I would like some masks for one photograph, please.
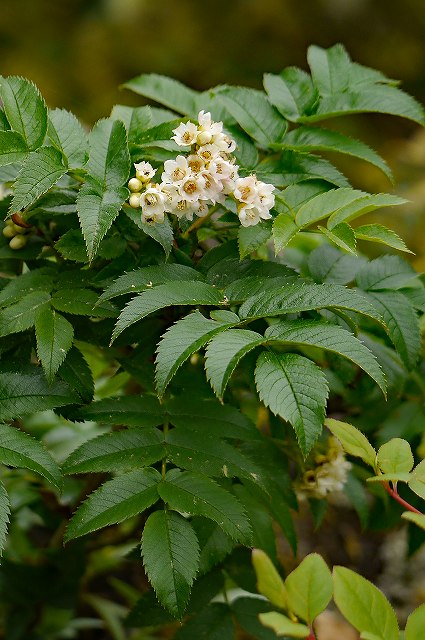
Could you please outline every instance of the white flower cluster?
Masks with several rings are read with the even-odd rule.
[[[317,467],[305,472],[302,483],[298,488],[296,496],[300,499],[304,499],[310,497],[319,498],[324,498],[327,494],[337,492],[342,490],[347,479],[348,473],[351,467],[351,463],[345,459],[344,451],[340,443],[336,438],[330,437],[328,442],[329,446],[326,455],[317,455],[315,459]]]
[[[258,180],[255,175],[239,178],[238,167],[232,154],[236,147],[235,142],[224,133],[222,122],[213,122],[209,112],[200,111],[197,124],[190,122],[182,123],[174,130],[172,138],[179,146],[187,148],[187,155],[179,155],[173,160],[165,161],[160,183],[151,182],[157,172],[150,163],[144,161],[134,165],[136,170],[136,177],[130,179],[128,185],[131,192],[129,203],[133,208],[141,208],[142,221],[149,223],[163,223],[165,213],[170,213],[192,221],[194,215],[202,218],[208,214],[210,205],[224,202],[227,195],[231,197],[237,202],[237,211],[242,226],[256,225],[262,219],[271,218],[270,209],[275,205],[274,186]]]

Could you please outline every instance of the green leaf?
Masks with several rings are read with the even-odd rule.
[[[263,293],[249,299],[239,308],[239,316],[243,319],[249,319],[259,317],[269,317],[285,314],[324,308],[333,309],[346,309],[357,312],[382,322],[381,316],[363,295],[352,289],[333,284],[311,284],[297,283],[293,285],[283,286],[275,289],[267,290]]]
[[[30,150],[34,150],[41,146],[44,140],[47,129],[47,109],[38,89],[31,81],[15,76],[8,76],[10,77],[0,79],[0,96],[7,119],[13,131],[17,132],[22,136]]]
[[[142,512],[159,500],[157,486],[161,479],[159,472],[152,468],[147,469],[137,470],[121,475],[105,483],[93,493],[87,499],[77,510],[73,516],[65,533],[64,540],[68,541],[92,532],[109,525],[119,523]]]
[[[0,373],[0,419],[15,419],[23,415],[54,408],[78,402],[78,398],[63,382],[55,382],[49,386],[42,371],[35,366],[22,371],[4,370]]]
[[[425,500],[425,462],[423,459],[414,469],[409,480],[409,488]]]
[[[41,443],[17,428],[0,423],[0,463],[10,466],[29,469],[40,475],[49,481],[55,487],[60,490],[62,485],[62,475],[56,463],[48,452]]]
[[[167,445],[168,458],[175,464],[187,470],[197,472],[202,471],[206,476],[225,477],[244,477],[262,483],[262,472],[252,460],[243,454],[235,447],[215,437],[202,433],[176,428],[168,432],[165,438]]]
[[[292,146],[299,149],[309,151],[318,151],[343,153],[366,161],[377,167],[392,181],[393,177],[390,169],[386,162],[372,149],[364,143],[333,130],[316,127],[302,126],[295,129],[288,134],[285,139],[285,145]]]
[[[193,517],[191,523],[195,530],[201,550],[200,557],[199,572],[201,575],[206,574],[215,566],[219,563],[231,552],[235,545],[231,538],[225,534],[223,530],[211,520],[201,517]]]
[[[10,306],[3,310],[0,319],[0,336],[4,336],[23,331],[35,325],[37,314],[47,306],[50,300],[50,295],[44,291],[35,291],[22,297],[20,301]]]
[[[324,282],[340,284],[345,284],[354,280],[357,272],[362,266],[365,260],[352,255],[347,255],[327,244],[323,244],[315,249],[309,254],[307,263],[310,274],[316,282]]]
[[[0,131],[0,166],[3,166],[15,163],[23,162],[26,158],[28,154],[28,148],[26,143],[22,136],[18,133],[13,131]]]
[[[348,454],[356,457],[360,457],[363,461],[374,469],[376,468],[376,452],[365,436],[360,431],[350,424],[337,420],[331,418],[327,418],[324,424],[341,443],[344,449]]]
[[[143,96],[155,101],[181,114],[193,117],[198,115],[198,111],[196,107],[197,93],[176,80],[157,74],[143,74],[125,83],[123,87]]]
[[[220,602],[212,602],[195,616],[190,618],[183,626],[178,629],[173,640],[192,640],[195,638],[201,640],[235,640],[235,630],[231,612],[228,605]]]
[[[238,232],[238,242],[240,257],[242,259],[260,247],[269,240],[272,234],[272,225],[271,221],[262,221],[261,224],[253,226],[247,227],[240,226]]]
[[[280,187],[286,187],[303,181],[316,180],[322,180],[338,187],[346,188],[350,186],[348,181],[344,175],[332,164],[328,161],[316,155],[290,149],[286,149],[280,155],[278,159],[267,158],[258,165],[256,172],[258,179],[271,183],[275,186]]]
[[[63,465],[63,473],[69,474],[93,472],[124,471],[151,464],[162,458],[165,452],[162,435],[157,429],[133,429],[105,434],[89,440],[72,452]]]
[[[93,377],[89,366],[82,353],[73,345],[68,353],[63,363],[58,370],[58,374],[72,389],[76,391],[84,402],[89,402],[93,399],[94,387]]]
[[[411,478],[412,474],[405,472],[390,472],[367,478],[367,482],[379,482],[383,483],[394,482],[394,483],[401,482],[408,482]]]
[[[257,590],[263,595],[272,603],[276,606],[282,609],[287,609],[287,594],[284,582],[278,573],[273,563],[264,551],[260,549],[253,549],[252,554],[252,561],[257,578]]]
[[[78,194],[77,199],[77,209],[81,227],[87,247],[87,252],[91,262],[94,258],[99,248],[100,243],[113,223],[128,195],[128,191],[125,187],[110,189],[106,188],[104,189],[97,183],[88,182],[83,185]]]
[[[100,297],[98,301],[109,300],[115,297],[131,293],[139,293],[156,285],[175,280],[178,281],[182,280],[185,281],[203,280],[202,274],[190,267],[178,264],[162,264],[141,268],[122,275],[109,286]],[[0,302],[2,293],[0,291]]]
[[[125,124],[130,142],[137,143],[140,135],[153,126],[152,119],[152,110],[150,106],[134,107],[135,108],[122,105],[115,105],[112,110],[111,114],[111,118],[115,120],[120,120]],[[171,119],[174,117],[170,112]]]
[[[14,187],[14,195],[11,202],[10,207],[11,212],[19,211],[34,203],[38,198],[49,190],[66,172],[66,168],[63,164],[61,154],[53,147],[43,147],[29,154],[17,177]]]
[[[87,161],[88,143],[87,135],[75,115],[63,109],[56,109],[49,112],[48,135],[52,144],[62,155],[66,164],[70,169],[83,167]]]
[[[304,115],[308,114],[318,100],[318,95],[317,91],[314,87],[310,77],[305,71],[295,67],[288,67],[278,75],[272,74],[265,74],[263,82],[270,101],[284,117],[293,122],[295,122]]]
[[[307,638],[310,634],[310,629],[305,625],[293,621],[283,614],[276,612],[270,612],[266,613],[261,613],[259,616],[261,623],[267,627],[271,628],[279,636],[288,636],[296,638]]]
[[[425,627],[425,604],[422,604],[413,611],[409,616],[407,620],[405,631],[405,640],[416,640],[419,638]]]
[[[392,230],[380,224],[370,224],[368,225],[363,225],[354,229],[355,234],[357,239],[372,242],[380,243],[404,252],[412,253],[407,247],[403,240]]]
[[[0,481],[0,557],[1,557],[5,544],[6,540],[10,513],[10,502],[8,494],[5,488]]]
[[[417,278],[417,273],[409,263],[401,257],[393,255],[384,255],[371,261],[363,266],[361,270],[357,272],[356,279],[359,287],[365,290],[377,291],[388,289],[398,289],[407,285]]]
[[[384,474],[404,472],[410,472],[414,465],[414,460],[410,445],[406,440],[399,438],[393,438],[382,445],[379,449],[377,455],[377,464],[379,468]]]
[[[96,123],[91,132],[89,138],[89,146],[90,150],[87,170],[92,178],[93,178],[102,186],[104,191],[111,189],[122,187],[128,179],[130,168],[130,158],[128,150],[126,130],[124,124],[120,121],[109,119],[100,120]]]
[[[64,233],[55,244],[55,248],[65,259],[77,262],[87,263],[89,259],[87,254],[86,245],[84,238],[80,229],[70,229]]]
[[[233,116],[240,126],[245,131],[264,148],[268,147],[273,143],[281,142],[288,128],[288,123],[270,103],[266,96],[263,92],[252,89],[237,87],[228,87],[219,91],[219,97],[229,113]]]
[[[311,625],[315,619],[328,605],[332,597],[333,587],[331,574],[326,564],[320,555],[315,552],[306,556],[298,567],[289,574],[285,581],[289,609]]]
[[[329,216],[342,209],[346,206],[356,202],[364,197],[370,195],[361,191],[349,188],[339,188],[324,193],[320,193],[303,204],[299,209],[296,215],[295,220],[298,226],[307,226],[324,218]]]
[[[208,284],[202,282],[192,281],[182,281],[178,282],[170,282],[145,291],[130,301],[121,313],[119,317],[112,336],[112,341],[116,339],[121,332],[136,322],[142,319],[152,313],[165,307],[175,305],[186,305],[195,306],[200,304],[205,305],[217,306],[223,303],[223,297],[220,291]]]
[[[277,342],[286,344],[305,345],[313,346],[336,353],[352,361],[365,371],[380,387],[385,394],[386,387],[385,378],[375,357],[367,347],[357,338],[341,327],[313,320],[296,320],[276,323],[272,325],[266,330],[264,338],[269,342]]]
[[[142,539],[142,554],[146,572],[160,602],[165,607],[177,618],[182,617],[186,607],[193,582],[199,566],[199,548],[196,535],[190,523],[177,512],[168,511],[157,511],[149,516],[144,529]]]
[[[140,427],[147,428],[156,426],[163,423],[165,415],[164,410],[159,403],[158,398],[151,396],[131,396],[129,395],[101,400],[81,408],[75,412],[75,419],[80,420],[93,420],[101,423]]]
[[[250,524],[242,505],[234,496],[211,479],[200,474],[187,471],[181,472],[173,468],[157,488],[160,496],[172,509],[194,515],[207,517],[217,523],[232,539],[249,545],[252,533]]]
[[[331,242],[344,251],[354,254],[356,253],[356,237],[352,228],[347,224],[343,222],[335,227],[331,231],[320,225],[317,227]]]
[[[346,619],[361,633],[366,632],[376,635],[379,640],[399,640],[399,631],[396,616],[390,604],[381,591],[370,582],[353,571],[341,566],[333,568],[334,599],[337,606]]]
[[[401,517],[406,520],[415,524],[421,528],[421,529],[425,530],[425,514],[420,514],[409,511],[402,513]],[[416,636],[415,635],[415,640],[416,640]],[[413,636],[412,639],[413,640]]]
[[[35,269],[10,280],[0,291],[0,306],[6,306],[19,301],[27,294],[36,291],[43,291],[49,293],[53,287],[53,276],[47,269]]]
[[[236,322],[219,322],[205,317],[197,310],[172,325],[163,335],[157,349],[156,368],[156,386],[158,394],[162,397],[168,384],[178,369],[193,353],[201,348],[215,335],[234,325]]]
[[[328,229],[331,230],[342,222],[348,222],[363,215],[388,206],[398,206],[406,203],[407,201],[399,197],[384,193],[372,194],[367,194],[363,192],[358,193],[363,193],[358,198],[333,212],[329,218],[327,225]]]
[[[167,217],[165,217],[163,223],[153,224],[146,223],[142,221],[140,211],[126,208],[125,213],[131,219],[134,224],[146,234],[162,246],[167,257],[168,257],[171,251],[174,239],[173,229],[171,224]]]
[[[319,368],[308,359],[296,354],[276,353],[265,351],[258,358],[255,373],[256,385],[261,399],[271,410],[275,414],[288,421],[294,428],[302,453],[306,456],[321,433],[324,419],[328,388],[325,376]]]
[[[264,337],[255,332],[242,329],[233,329],[215,336],[208,345],[206,352],[206,361],[205,366],[208,379],[214,391],[220,399],[223,395],[226,387],[231,375],[242,357],[250,351],[264,342]]]
[[[63,289],[55,293],[52,298],[52,304],[54,308],[60,311],[74,315],[79,315],[103,318],[113,317],[117,317],[117,310],[112,304],[107,301],[98,304],[98,294],[92,290],[80,288],[82,289]]]
[[[290,214],[282,213],[273,220],[273,235],[275,254],[276,255],[285,248],[290,241],[299,233],[300,227],[294,222],[293,218]]]
[[[36,318],[35,327],[37,343],[37,353],[46,375],[48,382],[52,382],[57,371],[65,358],[67,353],[72,345],[74,333],[73,327],[65,318],[49,307],[44,307],[38,314]]]
[[[388,334],[403,362],[408,369],[413,369],[419,356],[421,339],[418,319],[416,313],[403,295],[396,291],[379,291],[368,294],[374,306],[382,316],[388,329]]]

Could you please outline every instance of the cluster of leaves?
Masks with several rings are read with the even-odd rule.
[[[348,223],[369,211],[403,202],[393,195],[367,193],[350,187],[345,177],[327,161],[314,153],[336,149],[374,164],[392,178],[385,162],[363,143],[311,124],[334,116],[365,111],[392,113],[424,124],[424,109],[380,73],[352,62],[340,45],[327,50],[313,47],[308,51],[311,76],[294,67],[265,77],[265,92],[223,86],[199,94],[166,77],[142,75],[125,86],[165,106],[117,107],[88,134],[73,115],[63,110],[48,110],[35,85],[15,76],[0,81],[0,179],[11,191],[0,203],[4,216],[33,225],[26,246],[17,250],[0,241],[0,354],[1,463],[39,473],[59,491],[63,474],[73,514],[65,531],[66,542],[139,516],[144,568],[160,602],[175,618],[184,616],[195,577],[209,574],[239,545],[255,545],[276,558],[274,521],[295,549],[296,538],[290,510],[297,507],[293,484],[304,471],[306,459],[321,436],[327,410],[349,415],[361,398],[372,407],[383,401],[388,389],[399,404],[409,386],[419,390],[420,314],[425,311],[424,283],[405,260],[392,254],[370,261],[356,254],[356,239],[379,242],[406,252],[402,239],[382,225],[369,224],[354,228]],[[260,179],[276,185],[277,202],[272,221],[241,229],[230,203],[219,206],[211,219],[147,226],[126,203],[131,163],[148,159],[156,168],[177,152],[170,135],[182,116],[195,118],[200,109],[209,110],[239,144],[235,153],[242,176],[254,171]],[[62,471],[40,443],[25,432],[26,418],[46,409],[77,423],[101,425],[101,430],[87,433],[63,462]],[[97,358],[107,363],[108,390],[96,395],[92,373]],[[7,490],[1,489],[0,540],[4,545],[10,509]],[[311,243],[290,260],[291,250],[282,251],[289,242]],[[87,488],[75,493],[73,482],[85,480]],[[327,218],[327,227],[316,225]]]

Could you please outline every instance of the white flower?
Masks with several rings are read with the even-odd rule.
[[[207,144],[202,146],[197,150],[197,154],[203,159],[206,164],[218,157],[220,154],[220,149],[217,145],[213,144]]]
[[[220,132],[212,137],[212,143],[219,148],[221,152],[228,154],[233,152],[236,148],[236,142],[226,134]]]
[[[185,156],[180,155],[174,160],[168,160],[164,162],[164,171],[161,176],[163,183],[176,184],[181,184],[191,173],[191,169]]]
[[[259,223],[261,219],[269,219],[273,217],[267,211],[263,211],[256,206],[252,204],[244,204],[238,211],[238,215],[242,226],[253,226]]]
[[[194,206],[194,203],[184,199],[179,200],[177,203],[175,208],[172,212],[179,218],[185,218],[189,220],[189,221],[193,220],[194,211],[194,207],[196,207],[196,203]]]
[[[186,123],[181,123],[177,128],[173,130],[174,136],[171,138],[180,146],[190,146],[195,143],[198,133],[198,127],[194,124],[189,121]]]
[[[203,158],[197,154],[188,155],[187,162],[190,168],[193,173],[198,173],[204,169],[205,167],[205,162]]]
[[[144,183],[148,182],[155,175],[156,171],[149,162],[143,161],[137,164],[135,162],[134,166],[136,170],[136,178],[137,178]]]
[[[180,193],[184,199],[190,202],[195,202],[200,199],[204,197],[205,182],[205,178],[201,175],[193,174],[183,181],[180,187]]]
[[[200,175],[204,179],[203,198],[211,200],[213,203],[217,202],[223,190],[223,186],[221,182],[213,175],[207,170],[203,170]]]
[[[258,200],[260,207],[265,208],[263,209],[270,210],[274,206],[275,202],[275,196],[273,195],[274,187],[273,185],[259,181],[257,183],[257,192]]]
[[[198,121],[199,123],[197,139],[197,144],[201,146],[209,144],[215,137],[221,134],[223,126],[222,122],[213,122],[211,118],[210,112],[200,111],[198,115]]]
[[[236,165],[220,156],[218,156],[209,163],[208,169],[215,179],[222,181],[236,175],[238,167]]]
[[[161,183],[160,187],[161,191],[165,198],[165,211],[169,213],[174,213],[174,209],[176,208],[178,203],[181,199],[180,191],[178,186],[174,184],[165,183]]]
[[[149,185],[145,192],[141,193],[140,198],[140,205],[142,209],[142,219],[146,222],[154,223],[159,222],[163,222],[166,202],[166,197],[158,185]]]
[[[194,213],[199,217],[205,217],[208,213],[209,212],[208,201],[206,200],[199,200],[194,211]]]
[[[234,194],[235,198],[241,202],[248,204],[258,204],[258,182],[255,176],[251,175],[251,176],[236,179],[235,183],[235,187]]]

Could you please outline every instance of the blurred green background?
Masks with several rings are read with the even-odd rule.
[[[401,79],[403,88],[425,103],[425,8],[423,0],[210,0],[202,2],[191,0],[61,0],[3,0],[1,8],[0,33],[0,73],[22,75],[30,78],[38,85],[50,106],[69,108],[88,124],[109,113],[113,103],[140,104],[139,98],[117,88],[121,83],[142,72],[155,72],[172,76],[197,89],[204,89],[219,83],[229,83],[260,87],[264,71],[278,72],[288,65],[297,65],[307,69],[306,52],[308,45],[313,43],[326,47],[342,41],[355,61],[380,69],[391,77]],[[412,200],[412,204],[394,214],[388,213],[387,223],[402,234],[417,254],[416,263],[421,268],[425,267],[423,243],[425,203],[425,136],[416,126],[394,118],[379,116],[358,116],[341,119],[338,123],[340,130],[363,139],[383,154],[395,172],[398,193]],[[357,162],[342,163],[338,157],[338,164],[346,172],[354,185],[370,191],[389,190],[392,186],[374,169]]]

